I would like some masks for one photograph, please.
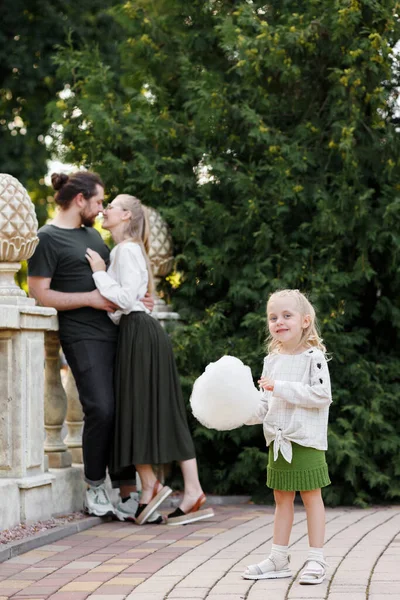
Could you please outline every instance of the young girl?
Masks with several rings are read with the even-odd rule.
[[[91,249],[87,249],[86,257],[92,269],[95,283],[102,296],[114,302],[119,308],[116,312],[108,314],[115,324],[119,324],[119,332],[115,373],[116,414],[114,443],[109,469],[114,473],[121,473],[134,464],[140,476],[142,487],[141,501],[136,512],[136,523],[143,524],[148,521],[161,503],[173,491],[158,482],[151,466],[179,460],[184,480],[184,494],[181,506],[168,516],[168,524],[185,524],[213,516],[213,509],[199,510],[206,500],[199,481],[194,446],[188,426],[186,412],[171,344],[168,336],[157,320],[151,317],[141,300],[147,290],[153,291],[152,273],[147,253],[149,231],[146,210],[137,198],[124,194],[116,197],[104,211],[103,228],[109,230],[117,246],[112,250],[110,266],[107,273],[105,264],[101,257]],[[130,501],[131,489],[121,489],[122,503]]]
[[[245,579],[262,579],[290,577],[288,546],[293,523],[295,493],[299,491],[306,510],[309,544],[309,550],[304,569],[300,577],[300,584],[319,584],[325,579],[326,567],[323,551],[325,527],[325,511],[320,489],[330,484],[326,461],[328,412],[331,401],[330,378],[325,354],[326,350],[317,332],[315,312],[307,298],[298,290],[282,290],[272,294],[267,302],[268,336],[268,352],[259,384],[264,391],[263,398],[255,415],[247,424],[263,423],[263,429],[269,451],[267,474],[267,485],[273,489],[276,506],[274,524],[272,549],[268,558],[261,563],[247,567],[243,575]]]

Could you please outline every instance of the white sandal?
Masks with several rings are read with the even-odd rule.
[[[288,555],[287,561],[282,568],[278,568],[276,563],[272,557],[267,558],[266,560],[258,564],[248,566],[242,576],[245,579],[257,580],[262,579],[270,579],[290,577],[293,575],[289,567],[290,557]]]
[[[305,565],[305,567],[300,576],[299,583],[303,585],[314,585],[319,584],[323,582],[326,576],[326,569],[327,565],[324,561],[312,560],[308,560]]]

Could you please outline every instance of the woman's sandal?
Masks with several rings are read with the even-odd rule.
[[[214,516],[214,512],[211,508],[203,510],[199,510],[206,501],[206,497],[203,493],[197,500],[190,510],[185,513],[179,507],[173,512],[168,515],[167,525],[183,525],[195,522],[201,520],[209,518]]]
[[[167,497],[172,493],[172,489],[167,486],[162,486],[162,484],[157,480],[154,486],[152,497],[151,501],[147,504],[139,504],[136,512],[135,517],[136,524],[141,525],[145,524],[149,518],[156,510]],[[157,492],[159,485],[161,485],[161,489]]]
[[[306,562],[305,567],[300,576],[299,583],[303,585],[314,585],[322,583],[325,580],[327,563],[323,561],[318,561],[313,559]]]
[[[276,579],[280,578],[291,577],[292,573],[289,567],[290,556],[288,556],[286,564],[278,566],[272,557],[269,557],[261,563],[248,566],[242,575],[244,579],[256,580],[263,579]]]

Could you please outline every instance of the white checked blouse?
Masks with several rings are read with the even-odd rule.
[[[330,379],[327,362],[322,351],[316,348],[310,348],[298,355],[270,354],[264,360],[264,366],[262,375],[274,381],[274,392],[264,392],[256,413],[246,424],[262,423],[267,446],[274,440],[274,459],[276,460],[279,450],[289,463],[292,459],[292,442],[305,446],[323,450],[327,450],[327,431],[329,407],[332,401]]]

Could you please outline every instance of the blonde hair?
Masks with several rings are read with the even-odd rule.
[[[131,217],[127,222],[124,231],[124,240],[138,243],[141,247],[146,263],[148,274],[148,291],[151,295],[154,291],[154,281],[151,263],[149,258],[150,240],[150,230],[148,212],[147,207],[144,206],[138,198],[127,194],[119,194],[117,198],[122,208],[131,213]]]
[[[309,326],[303,329],[303,331],[299,346],[301,345],[307,347],[305,348],[315,347],[319,349],[325,354],[327,351],[322,339],[320,336],[316,316],[315,309],[305,295],[297,289],[285,289],[283,290],[279,290],[271,294],[266,305],[266,311],[268,316],[268,306],[272,299],[287,297],[295,300],[298,311],[303,317],[307,315],[310,317],[310,322]],[[281,344],[278,340],[274,339],[267,328],[267,337],[266,341],[268,353],[278,353],[281,349]]]

